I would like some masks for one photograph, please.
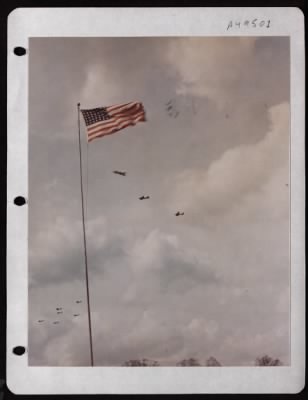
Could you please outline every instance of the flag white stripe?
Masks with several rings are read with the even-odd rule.
[[[105,129],[98,132],[88,137],[88,140],[89,142],[96,138],[111,134],[124,128],[130,125],[134,125],[139,121],[140,121],[144,120],[144,116],[142,114],[134,119],[125,121],[123,121],[121,125],[115,126],[112,129],[106,130]]]
[[[88,131],[92,131],[94,129],[98,126],[102,126],[100,125],[105,124],[107,125],[118,118],[122,117],[121,115],[122,114],[124,117],[128,117],[129,116],[128,109],[123,111],[121,109],[121,114],[120,114],[120,111],[117,111],[113,113],[115,114],[107,112],[113,117],[102,121],[99,121],[90,125],[87,126]],[[139,108],[138,106],[138,110],[136,106],[136,110],[130,110],[130,114],[133,116],[135,113],[139,112]],[[142,107],[141,108],[143,111]]]
[[[112,111],[114,111],[118,109],[122,109],[129,108],[134,105],[140,104],[140,102],[131,102],[129,103],[121,104],[114,106],[106,107],[107,112],[110,113]]]
[[[123,122],[131,120],[132,121],[136,118],[140,117],[140,116],[144,117],[144,115],[145,115],[143,111],[140,112],[130,116],[124,116],[120,118],[115,119],[112,119],[112,122],[111,122],[107,124],[103,121],[100,125],[95,128],[95,130],[88,130],[88,133],[89,137],[99,131],[111,129],[115,127],[120,126]],[[111,121],[111,120],[108,120],[108,122]]]

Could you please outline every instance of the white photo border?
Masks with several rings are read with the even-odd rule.
[[[248,8],[17,8],[8,16],[8,122],[7,217],[7,386],[15,394],[141,394],[228,393],[296,393],[302,390],[305,384],[305,183],[305,177],[304,54],[304,16],[298,8]],[[28,55],[17,57],[12,50],[18,46],[29,49],[29,37],[113,37],[134,36],[290,36],[291,66],[291,163],[290,167],[291,211],[290,243],[291,249],[291,366],[273,367],[222,367],[218,368],[202,367],[197,368],[159,367],[134,368],[126,367],[28,367],[28,204],[19,207],[14,204],[14,197],[21,196],[28,198]],[[234,25],[235,21],[270,20],[270,27],[261,26]],[[13,354],[12,349],[16,346],[24,346],[27,352],[20,356]],[[232,27],[227,29],[232,20]]]

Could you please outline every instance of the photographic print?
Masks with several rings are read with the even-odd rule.
[[[29,365],[87,366],[91,363],[90,338],[94,365],[108,366],[139,365],[193,366],[204,365],[289,365],[290,288],[289,225],[290,191],[289,161],[290,143],[290,43],[288,37],[270,37],[158,38],[32,38],[29,45]],[[78,117],[81,130],[82,184],[80,178]],[[85,274],[84,245],[86,245],[88,283]],[[89,338],[89,311],[91,334]]]
[[[28,313],[22,318],[27,342],[16,344],[25,346],[26,354],[20,366],[47,379],[51,370],[68,375],[72,386],[80,370],[85,371],[86,382],[104,376],[112,382],[125,377],[120,389],[109,383],[107,393],[136,390],[137,378],[144,376],[144,392],[158,392],[158,381],[163,392],[202,392],[204,377],[208,374],[212,391],[219,391],[219,373],[234,374],[234,390],[238,388],[241,374],[281,377],[294,367],[292,319],[292,271],[292,161],[292,113],[293,101],[291,48],[293,43],[290,34],[273,34],[270,30],[276,19],[262,15],[255,21],[252,17],[236,20],[226,16],[220,36],[199,31],[179,34],[173,26],[168,34],[162,29],[153,35],[141,29],[139,33],[98,34],[64,34],[57,28],[53,34],[29,33],[27,45],[27,155],[26,204],[18,209],[27,215],[26,289]],[[174,383],[171,389],[165,375],[169,370]],[[255,34],[251,20],[259,24]],[[184,382],[175,390],[178,380]]]

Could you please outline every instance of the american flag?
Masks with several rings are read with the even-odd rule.
[[[129,103],[113,105],[108,107],[102,107],[91,109],[87,109],[81,110],[87,129],[88,142],[100,137],[114,133],[123,129],[129,126],[135,125],[140,121],[146,121],[144,108],[142,102],[131,102]]]

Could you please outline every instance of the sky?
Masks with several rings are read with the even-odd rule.
[[[256,358],[266,354],[279,359],[286,365],[290,363],[289,332],[290,313],[289,212],[289,60],[289,39],[284,37],[196,37],[142,38],[31,38],[29,52],[29,365],[45,366],[86,366],[90,363],[81,210],[77,112],[77,102],[85,109],[133,101],[143,102],[148,121],[87,144],[84,120],[81,126],[90,298],[95,366],[119,366],[128,360],[146,358],[171,367],[183,359],[195,357],[203,364],[212,355],[226,366],[253,366]],[[170,117],[166,111],[166,103],[172,99],[178,118]],[[113,170],[126,170],[127,177],[112,174]],[[150,195],[150,200],[139,201],[141,195]],[[63,307],[63,314],[56,315],[56,307]],[[185,213],[179,217],[173,215],[179,210]]]

